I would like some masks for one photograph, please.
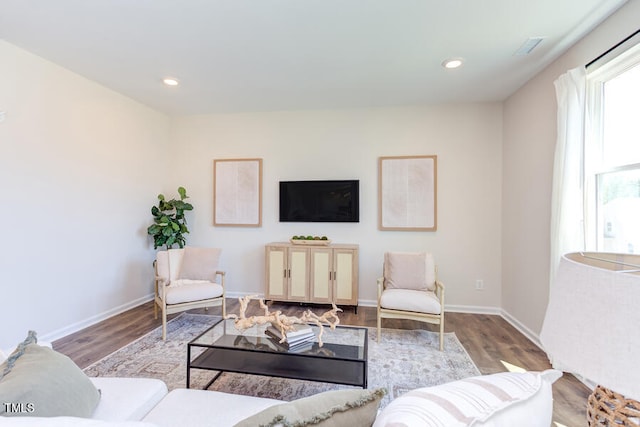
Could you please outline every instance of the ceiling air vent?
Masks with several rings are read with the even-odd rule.
[[[544,37],[529,37],[522,45],[522,46],[513,54],[517,56],[528,55],[543,41]]]

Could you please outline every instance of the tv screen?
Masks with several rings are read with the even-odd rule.
[[[324,181],[317,180],[313,181],[280,181],[280,222],[359,222],[359,180],[338,180]]]

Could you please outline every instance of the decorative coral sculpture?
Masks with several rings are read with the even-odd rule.
[[[286,332],[293,330],[295,324],[305,324],[312,323],[319,327],[318,339],[319,347],[323,346],[322,336],[324,332],[324,324],[328,325],[333,330],[340,322],[337,313],[343,311],[334,304],[332,304],[332,309],[319,316],[314,313],[310,310],[306,310],[300,317],[286,316],[280,311],[271,312],[263,299],[259,299],[260,306],[264,311],[264,315],[246,317],[246,310],[249,303],[252,299],[257,299],[257,295],[250,295],[238,298],[240,306],[239,316],[235,314],[228,314],[224,319],[234,319],[235,327],[240,330],[244,330],[256,325],[263,325],[268,323],[279,330],[282,336],[281,342],[286,341]]]

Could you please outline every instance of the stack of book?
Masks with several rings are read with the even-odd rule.
[[[268,327],[265,332],[269,336],[278,344],[291,351],[307,348],[310,348],[315,340],[315,335],[312,329],[309,325],[294,325],[293,329],[285,332],[285,340],[281,343],[282,335],[279,329],[273,326]]]

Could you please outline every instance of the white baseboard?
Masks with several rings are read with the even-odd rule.
[[[461,313],[482,314],[488,314],[501,315],[501,309],[497,307],[472,306],[462,305],[445,305],[445,312],[457,312]],[[359,306],[370,307],[377,307],[377,300],[359,300],[358,302]]]
[[[96,315],[46,334],[38,337],[38,341],[50,342],[54,341],[93,325],[102,321],[152,300],[154,297],[153,293],[143,297],[142,297]]]
[[[358,304],[359,306],[370,307],[377,307],[377,300],[358,300]]]
[[[250,295],[254,295],[258,298],[265,298],[264,294],[260,294],[243,292],[227,292],[226,295],[227,298],[238,298]],[[371,307],[377,307],[377,300],[358,300],[358,306]]]
[[[462,305],[445,305],[445,312],[454,312],[476,314],[486,314],[501,315],[501,309],[497,307],[472,306]],[[359,306],[372,307],[377,307],[377,300],[359,300]]]
[[[445,305],[445,313],[448,312],[466,313],[473,314],[480,314],[501,315],[501,309],[497,307],[474,306],[460,305]]]
[[[543,350],[542,345],[537,334],[523,324],[505,310],[503,309],[500,314],[504,319],[542,350]]]
[[[46,341],[51,342],[81,330],[92,325],[145,303],[153,300],[153,293],[145,296],[78,322],[39,337],[40,341]],[[542,348],[538,336],[511,315],[506,311],[497,307],[472,306],[462,305],[445,305],[445,312],[454,312],[476,314],[486,314],[499,315],[540,348]],[[226,292],[226,298],[237,298],[249,295],[255,295],[259,298],[264,298],[264,294],[259,294],[244,292]],[[377,300],[358,300],[359,306],[368,307],[377,307]]]
[[[471,306],[462,305],[445,305],[445,312],[454,312],[476,314],[483,314],[502,315],[502,310],[497,307]],[[256,295],[257,298],[264,298],[264,294],[255,294],[243,292],[227,292],[226,294],[227,298],[237,298],[249,295]],[[359,307],[377,307],[377,300],[361,299],[357,301]]]
[[[247,296],[251,295],[255,295],[257,299],[258,298],[264,298],[264,294],[262,293],[258,293],[238,292],[226,292],[225,295],[226,298],[238,298]]]

